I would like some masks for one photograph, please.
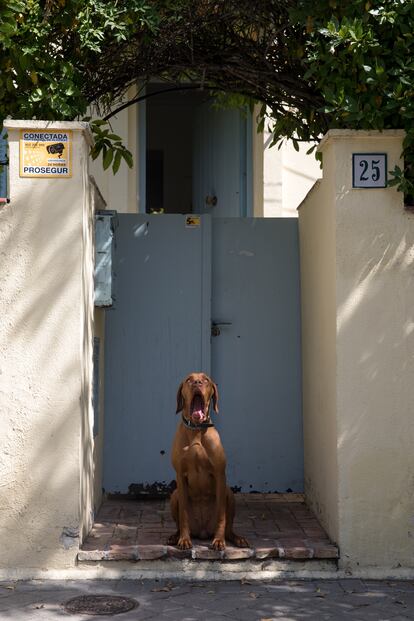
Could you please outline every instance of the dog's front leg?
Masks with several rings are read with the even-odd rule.
[[[177,473],[178,510],[179,532],[179,538],[177,543],[177,547],[184,550],[192,548],[189,520],[189,504],[187,484],[183,475]]]
[[[225,472],[223,471],[216,474],[216,508],[217,512],[215,532],[211,547],[216,550],[224,550],[225,548],[226,513],[226,485]]]

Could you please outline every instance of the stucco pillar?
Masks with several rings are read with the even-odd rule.
[[[88,154],[91,138],[87,124],[76,122],[6,121],[8,134],[10,163],[10,204],[0,209],[0,412],[0,576],[35,576],[37,571],[74,566],[80,538],[89,527],[92,497],[91,383],[92,379],[93,279],[92,211],[88,170]],[[67,178],[28,178],[19,175],[19,145],[22,129],[72,132],[72,176]]]
[[[306,491],[309,502],[332,537],[340,546],[340,568],[353,574],[378,575],[414,575],[414,462],[413,457],[414,435],[414,361],[413,350],[414,328],[414,214],[404,209],[403,195],[392,188],[354,189],[352,178],[352,153],[387,153],[387,170],[401,165],[403,131],[369,132],[329,131],[319,147],[324,157],[323,180],[316,185],[302,204],[299,211],[302,293],[305,452]]]

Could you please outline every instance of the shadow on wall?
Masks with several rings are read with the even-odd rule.
[[[372,551],[385,566],[407,563],[414,552],[413,498],[414,468],[411,456],[414,437],[412,414],[414,363],[412,352],[414,344],[414,296],[413,279],[414,247],[414,215],[404,211],[402,204],[370,201],[350,216],[340,204],[340,196],[337,220],[337,360],[338,392],[338,449],[342,466],[339,484],[342,490],[340,514],[347,515],[349,524],[362,524],[352,533],[353,550],[346,550],[357,560],[362,556],[367,562]]]
[[[51,567],[72,565],[77,551],[81,515],[80,490],[80,456],[82,437],[88,437],[90,425],[87,417],[90,399],[87,371],[83,367],[82,356],[91,351],[87,344],[90,334],[81,321],[81,312],[90,313],[94,308],[81,310],[84,298],[82,290],[89,276],[82,273],[83,231],[79,205],[74,205],[62,190],[62,180],[48,180],[48,196],[60,196],[59,206],[46,197],[42,200],[41,178],[34,192],[28,192],[0,211],[0,243],[2,259],[0,270],[1,291],[0,304],[2,323],[0,330],[0,358],[2,414],[1,419],[0,480],[1,497],[0,530],[1,550],[0,571],[31,568],[46,569]],[[83,446],[83,460],[87,477],[92,475],[92,446]],[[37,190],[37,200],[32,200]]]

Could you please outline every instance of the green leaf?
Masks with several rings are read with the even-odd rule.
[[[112,149],[108,149],[110,150],[107,150],[103,157],[103,169],[106,170],[111,164],[113,159],[114,153]]]
[[[116,151],[114,159],[112,168],[113,172],[113,174],[116,174],[118,172],[122,159],[121,155],[121,151],[117,150],[119,151]]]
[[[5,34],[8,36],[15,34],[16,29],[16,25],[14,24],[3,21],[0,25],[0,32]]]
[[[122,153],[122,156],[126,162],[129,168],[132,168],[133,166],[133,157],[131,153],[127,150],[126,149],[120,153]]]

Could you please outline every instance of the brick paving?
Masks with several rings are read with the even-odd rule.
[[[175,524],[171,517],[168,500],[106,500],[99,511],[93,528],[78,554],[78,561],[127,560],[131,561],[165,559],[224,560],[265,559],[276,558],[290,560],[319,559],[338,559],[338,548],[330,541],[315,517],[305,504],[302,494],[236,494],[236,516],[234,524],[235,531],[248,539],[251,547],[241,549],[228,544],[223,552],[210,549],[208,541],[193,540],[193,548],[189,550],[180,550],[176,547],[167,545],[168,538],[175,530]]]

